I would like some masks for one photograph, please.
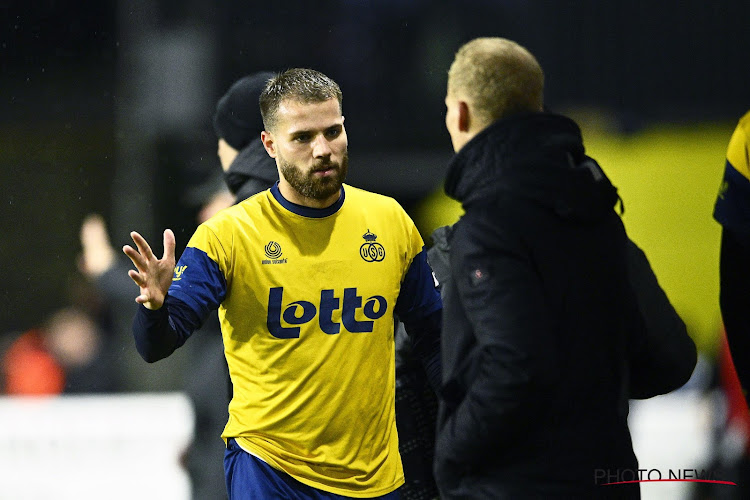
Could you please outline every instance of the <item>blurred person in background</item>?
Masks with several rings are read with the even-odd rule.
[[[146,241],[136,232],[130,233],[138,249],[123,248],[138,269],[129,273],[140,289],[134,333],[138,350],[146,361],[153,362],[168,356],[183,344],[210,311],[220,307],[223,338],[233,386],[229,420],[223,434],[228,448],[224,459],[229,498],[290,497],[331,499],[351,496],[361,498],[398,498],[397,488],[404,483],[393,410],[395,369],[393,340],[394,312],[405,324],[433,385],[439,384],[440,301],[416,226],[394,200],[344,185],[348,156],[340,87],[317,71],[297,68],[283,72],[267,84],[260,101],[264,120],[263,147],[276,160],[280,181],[271,188],[232,207],[199,227],[174,270],[174,233],[164,231],[164,257],[157,259]]]
[[[180,364],[185,364],[184,370],[171,375],[176,381],[174,387],[162,386],[160,390],[184,390],[190,398],[195,412],[195,431],[192,443],[184,456],[184,461],[190,475],[194,500],[215,500],[223,497],[225,493],[223,469],[212,465],[223,456],[223,443],[217,436],[226,420],[226,405],[229,398],[226,363],[224,359],[218,322],[218,317],[206,321],[192,346]],[[127,257],[122,263],[111,244],[104,220],[99,214],[90,214],[84,221],[80,234],[83,251],[80,267],[107,299],[110,309],[132,311],[135,304],[131,294],[122,294],[123,289],[132,289],[132,280],[126,275],[131,266]],[[198,223],[205,221],[219,211],[232,205],[235,199],[225,186],[207,184],[192,194],[196,201],[201,201],[203,205],[198,212]],[[123,369],[130,371],[120,378],[130,379],[138,376],[141,370],[126,365]],[[127,349],[132,352],[132,316],[128,321]],[[122,367],[123,360],[119,359],[115,366]],[[129,392],[134,389],[134,385],[128,385]]]
[[[714,210],[714,217],[722,226],[720,257],[720,306],[727,342],[746,402],[750,401],[750,309],[750,219],[750,110],[739,121],[729,142],[726,155],[724,174]]]
[[[91,315],[79,308],[69,307],[55,312],[46,323],[44,330],[49,350],[62,367],[65,374],[65,386],[64,393],[101,393],[114,392],[119,389],[113,369],[105,352],[105,339],[99,326]]]
[[[112,337],[109,356],[115,369],[114,375],[118,380],[118,384],[125,392],[160,392],[180,390],[183,385],[183,379],[186,367],[186,357],[176,358],[153,372],[143,373],[139,368],[139,357],[132,352],[132,338],[131,332],[132,317],[137,307],[127,290],[132,286],[126,274],[131,267],[129,260],[117,252],[112,244],[104,218],[98,214],[89,214],[84,218],[79,232],[79,236],[82,250],[78,262],[78,269],[90,282],[98,292],[111,317]]]
[[[39,328],[32,328],[22,333],[12,340],[3,353],[2,360],[3,393],[9,395],[54,395],[63,393],[65,385],[65,375],[63,367],[54,357],[49,348],[43,331]]]
[[[213,121],[214,129],[218,139],[218,154],[224,174],[224,179],[236,202],[240,202],[249,197],[271,187],[278,179],[278,174],[275,161],[267,155],[261,139],[263,124],[258,104],[260,95],[268,80],[274,77],[274,73],[263,71],[245,76],[236,81],[218,101]]]
[[[18,337],[9,347],[3,356],[3,364],[4,392],[9,395],[51,395],[81,393],[96,393],[113,392],[118,389],[111,365],[104,355],[105,339],[95,319],[88,313],[76,307],[65,307],[56,311],[38,328],[30,329]]]
[[[478,38],[459,48],[448,74],[445,122],[456,154],[449,165],[445,185],[446,194],[461,202],[465,213],[453,227],[449,242],[450,277],[443,284],[443,374],[436,445],[435,476],[444,499],[600,498],[640,498],[638,483],[606,486],[596,480],[597,470],[609,477],[638,468],[627,423],[629,398],[645,398],[675,390],[689,380],[697,360],[696,348],[642,254],[632,249],[615,207],[620,197],[597,163],[585,154],[579,127],[568,118],[543,111],[543,71],[532,54],[515,42],[500,38]],[[641,265],[634,269],[627,260],[629,251],[636,252]],[[640,298],[633,290],[643,286]]]

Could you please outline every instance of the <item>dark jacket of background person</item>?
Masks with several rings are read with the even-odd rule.
[[[221,143],[219,152],[226,184],[238,203],[255,194],[269,188],[278,180],[278,172],[275,160],[268,155],[259,136],[264,129],[259,106],[259,98],[268,80],[276,76],[273,72],[259,71],[243,77],[234,82],[219,100],[213,118],[213,126],[218,140],[223,141],[238,154],[231,162],[221,157]]]
[[[278,171],[274,159],[268,156],[259,137],[246,145],[231,164],[224,177],[227,185],[238,203],[255,194],[271,187],[278,179]]]
[[[682,342],[675,346],[648,335],[644,320],[628,277],[628,238],[614,209],[619,195],[596,163],[585,155],[579,127],[566,117],[536,113],[505,117],[486,128],[461,149],[449,165],[445,188],[448,195],[462,203],[465,213],[451,234],[451,276],[443,291],[443,382],[436,449],[436,477],[444,498],[544,498],[639,497],[638,485],[602,486],[596,483],[596,471],[612,472],[638,469],[627,424],[629,396],[644,397],[673,390],[688,380],[696,361],[695,347],[683,327],[673,336]],[[659,285],[641,276],[648,286]]]
[[[438,498],[439,494],[433,473],[433,466],[435,446],[435,429],[438,405],[438,400],[434,388],[430,385],[421,362],[412,352],[412,342],[401,322],[395,330],[396,372],[396,423],[399,436],[399,450],[404,468],[405,482],[399,491],[402,500],[425,500]],[[428,251],[428,261],[437,279],[442,294],[443,283],[450,275],[447,238],[451,230],[451,226],[444,226],[435,230],[431,236],[433,245]]]

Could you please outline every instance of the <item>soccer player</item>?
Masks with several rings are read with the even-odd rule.
[[[405,324],[435,388],[440,380],[439,339],[442,306],[419,233],[410,218],[394,200],[343,184],[348,166],[347,139],[342,112],[342,94],[336,83],[318,71],[297,68],[286,71],[268,82],[259,100],[265,129],[260,136],[267,153],[277,161],[279,183],[223,211],[198,227],[175,267],[174,236],[170,229],[164,232],[164,256],[159,260],[139,233],[130,233],[137,247],[122,248],[137,268],[128,273],[140,288],[134,331],[137,350],[150,363],[168,356],[190,336],[212,309],[219,310],[225,351],[233,387],[228,422],[222,435],[226,442],[225,469],[229,499],[302,498],[398,498],[398,488],[404,481],[394,417],[394,313]]]

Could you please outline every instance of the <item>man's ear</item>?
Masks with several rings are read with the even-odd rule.
[[[468,132],[470,128],[471,122],[470,109],[467,102],[463,101],[458,101],[458,114],[457,118],[458,122],[458,130],[461,132]]]
[[[276,158],[275,144],[273,134],[265,130],[261,132],[261,140],[266,151],[271,158]]]

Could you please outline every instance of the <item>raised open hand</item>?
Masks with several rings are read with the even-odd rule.
[[[139,233],[134,231],[129,234],[137,246],[137,250],[128,245],[123,246],[123,252],[131,259],[137,270],[129,270],[128,274],[140,288],[140,294],[135,300],[149,309],[154,310],[158,309],[162,306],[171,282],[175,265],[175,237],[171,229],[165,229],[163,239],[164,253],[162,259],[157,259],[148,243]]]

